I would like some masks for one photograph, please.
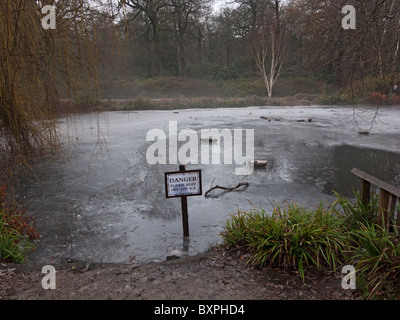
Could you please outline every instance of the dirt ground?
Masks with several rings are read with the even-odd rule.
[[[305,285],[294,271],[288,272],[278,268],[254,268],[246,264],[246,258],[239,252],[229,252],[225,250],[217,250],[195,256],[181,258],[158,263],[153,263],[134,266],[130,265],[88,265],[73,263],[54,266],[56,270],[56,289],[43,289],[41,283],[44,276],[39,269],[33,270],[28,267],[0,264],[0,300],[135,300],[294,300],[350,300],[358,299],[354,291],[341,289],[341,276],[339,272],[328,275],[308,270]]]

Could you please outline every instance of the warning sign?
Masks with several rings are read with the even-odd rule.
[[[192,171],[169,172],[165,173],[165,177],[166,197],[168,198],[186,196],[193,196],[202,195],[201,176],[201,170],[190,170]]]

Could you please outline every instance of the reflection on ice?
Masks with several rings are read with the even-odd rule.
[[[290,160],[285,158],[284,159],[280,159],[278,160],[274,158],[273,157],[270,161],[269,159],[266,169],[266,181],[270,183],[276,183],[283,182],[288,183],[293,181],[292,177],[291,179],[293,169],[294,169],[293,165],[290,164]]]

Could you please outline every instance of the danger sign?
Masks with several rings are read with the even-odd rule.
[[[168,172],[165,173],[165,177],[166,197],[168,198],[186,196],[195,196],[202,195],[201,170],[192,170],[188,171]]]

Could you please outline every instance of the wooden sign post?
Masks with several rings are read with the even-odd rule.
[[[165,172],[165,179],[166,197],[168,198],[181,197],[182,219],[183,231],[184,237],[189,237],[188,209],[187,200],[187,196],[197,196],[202,195],[201,170],[192,170],[186,171],[185,165],[179,165],[179,171],[173,172]]]

